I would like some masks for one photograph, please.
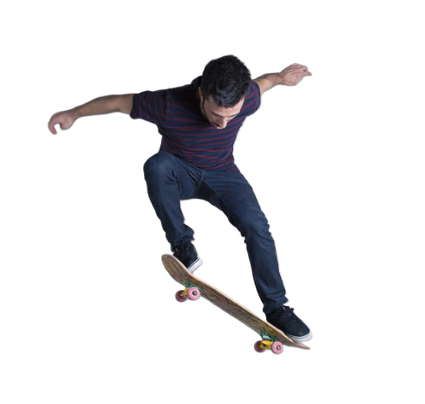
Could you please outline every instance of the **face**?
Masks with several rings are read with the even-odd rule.
[[[207,99],[203,98],[201,90],[199,88],[201,110],[210,123],[218,129],[220,130],[225,129],[229,121],[236,117],[240,112],[242,108],[244,101],[244,97],[233,107],[228,108],[219,106],[213,101],[212,97],[208,97]]]

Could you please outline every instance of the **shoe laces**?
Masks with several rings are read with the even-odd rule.
[[[283,310],[285,313],[285,315],[291,316],[294,311],[294,308],[292,308],[288,306],[282,306]]]
[[[295,315],[294,310],[295,309],[288,306],[282,306],[283,311],[282,309],[281,315],[285,322],[294,323],[298,323],[300,322],[299,318]]]

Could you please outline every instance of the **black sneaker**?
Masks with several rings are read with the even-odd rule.
[[[282,306],[277,309],[271,313],[266,315],[267,321],[273,325],[277,328],[283,331],[288,337],[292,339],[296,342],[304,342],[308,341],[312,339],[312,334],[309,329],[294,313],[294,309],[287,306]]]
[[[192,274],[203,262],[199,257],[195,248],[191,241],[187,241],[182,243],[173,249],[174,256],[185,265],[185,266]]]

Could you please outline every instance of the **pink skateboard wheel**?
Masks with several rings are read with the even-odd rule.
[[[201,294],[200,290],[198,288],[194,287],[190,287],[187,294],[188,294],[188,298],[191,300],[196,300],[200,298]]]
[[[272,343],[271,351],[276,355],[281,355],[285,349],[285,348],[281,342],[277,341],[276,341]]]
[[[254,352],[261,353],[267,352],[266,351],[265,349],[260,347],[261,343],[261,340],[257,340],[259,341],[255,341],[254,348]]]
[[[177,290],[175,294],[174,292],[174,297],[176,300],[176,302],[180,303],[184,303],[187,299],[187,297],[185,296],[181,296],[179,295],[183,292],[181,290]]]

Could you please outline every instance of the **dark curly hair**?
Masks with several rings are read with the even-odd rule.
[[[227,108],[235,106],[247,94],[251,79],[250,71],[247,68],[238,58],[232,55],[228,55],[211,61],[207,64],[202,75],[201,90],[204,98],[206,99],[211,96],[216,104]]]

